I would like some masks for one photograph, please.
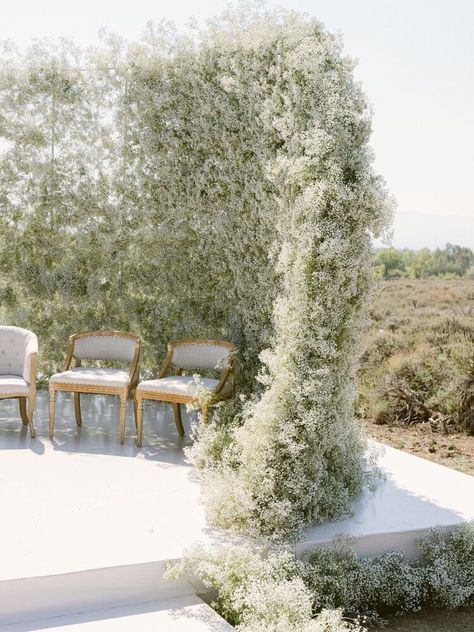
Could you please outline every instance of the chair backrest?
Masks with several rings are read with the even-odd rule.
[[[9,374],[14,375],[21,376],[29,383],[32,376],[30,376],[31,366],[29,361],[31,354],[37,353],[38,348],[37,337],[33,332],[19,327],[9,326],[0,326],[0,375],[5,375]]]
[[[131,362],[134,360],[137,348],[140,343],[140,338],[133,334],[127,332],[105,331],[89,332],[71,335],[69,343],[73,345],[72,352],[72,356],[77,359],[81,360],[86,359],[91,360],[118,361]]]
[[[224,370],[229,366],[236,351],[236,347],[233,343],[222,340],[194,339],[188,339],[170,342],[170,347],[172,354],[171,362],[176,367],[180,369],[217,369]]]

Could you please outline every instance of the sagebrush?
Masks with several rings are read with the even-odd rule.
[[[409,424],[422,422],[431,424],[434,430],[449,433],[452,429],[474,434],[474,326],[472,317],[474,313],[474,280],[441,280],[427,279],[407,281],[386,281],[372,309],[372,323],[364,337],[365,350],[362,357],[358,411],[361,416],[374,419],[378,423]]]

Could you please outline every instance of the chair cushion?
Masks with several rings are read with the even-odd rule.
[[[128,387],[130,382],[129,373],[124,370],[109,368],[77,367],[60,373],[54,374],[50,379],[50,383],[69,383],[78,385],[93,386]]]
[[[137,390],[146,391],[151,391],[155,393],[169,394],[195,397],[199,392],[202,387],[210,392],[214,392],[219,382],[218,380],[209,378],[199,378],[199,382],[192,376],[169,376],[159,379],[144,381],[139,383]],[[224,393],[230,392],[230,385],[226,385],[224,389]]]
[[[9,393],[25,393],[26,396],[29,392],[29,387],[27,383],[21,376],[13,375],[0,375],[0,396],[6,395]]]

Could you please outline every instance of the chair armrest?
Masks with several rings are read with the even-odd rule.
[[[75,341],[74,335],[73,335],[69,337],[68,344],[68,348],[66,357],[62,370],[59,372],[62,372],[67,371],[70,367],[73,358],[74,350],[74,339]]]
[[[36,384],[36,364],[38,348],[38,345],[36,336],[31,335],[28,340],[25,346],[25,355],[23,373],[23,377],[28,384]]]
[[[169,343],[168,346],[167,355],[157,375],[157,379],[159,379],[163,378],[166,374],[172,361],[173,355],[173,349],[172,347]]]
[[[30,354],[30,374],[31,378],[30,385],[30,393],[36,393],[37,366],[37,354],[38,353],[34,352]]]
[[[225,369],[215,390],[215,395],[219,395],[224,388],[227,381],[233,378],[234,373],[235,361],[235,355],[232,355],[229,359],[229,364]]]
[[[140,355],[141,343],[140,339],[138,339],[135,344],[135,348],[134,355],[131,365],[129,374],[131,387],[135,388],[138,383],[139,379],[139,374],[138,367]]]

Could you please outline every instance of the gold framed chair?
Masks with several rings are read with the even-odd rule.
[[[184,436],[184,427],[182,422],[180,405],[190,403],[198,404],[201,408],[203,423],[208,424],[209,406],[222,400],[234,398],[234,374],[236,346],[232,343],[224,340],[204,339],[184,339],[168,343],[167,355],[156,379],[139,382],[135,392],[135,409],[137,433],[137,447],[141,447],[143,432],[143,403],[145,399],[171,403],[173,407],[176,426],[180,436]],[[222,373],[220,379],[201,377],[196,382],[195,375],[186,375],[182,372],[191,369],[219,369]],[[175,367],[175,375],[166,376],[170,367]],[[203,391],[207,396],[203,397]]]
[[[53,375],[49,381],[49,437],[53,439],[55,426],[56,396],[57,391],[68,391],[74,393],[74,408],[76,422],[78,426],[82,425],[80,398],[81,393],[114,395],[120,397],[120,443],[124,444],[127,399],[137,386],[139,377],[138,368],[141,341],[139,336],[130,333],[117,331],[94,331],[70,335],[67,354],[63,371]],[[107,361],[119,361],[131,364],[129,370],[113,368],[82,367],[82,360]],[[75,362],[75,368],[70,368],[73,358]]]
[[[32,439],[36,436],[33,421],[33,417],[36,401],[36,370],[38,347],[37,336],[32,332],[22,328],[11,326],[0,326],[0,399],[8,399],[13,398],[18,399],[21,418],[24,425],[28,425]],[[28,399],[28,412],[26,404]]]

